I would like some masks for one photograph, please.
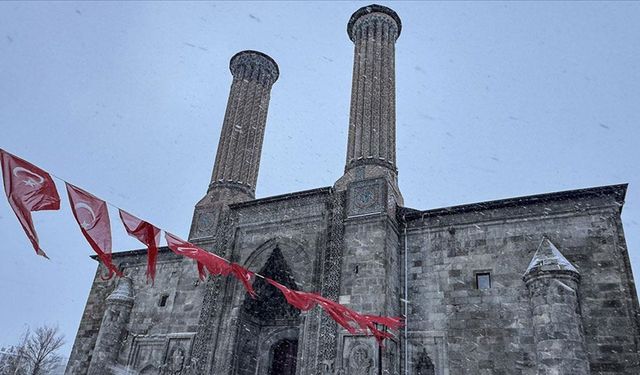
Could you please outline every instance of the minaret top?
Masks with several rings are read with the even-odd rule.
[[[361,18],[370,14],[378,13],[383,14],[389,17],[395,21],[397,28],[397,32],[396,37],[400,36],[402,26],[400,18],[396,12],[390,8],[376,4],[372,4],[361,8],[354,12],[349,21],[347,27],[347,31],[349,36],[352,41],[355,41],[356,37],[355,36],[354,31],[356,24]]]
[[[269,56],[261,52],[252,50],[247,50],[236,53],[231,59],[229,66],[231,72],[234,78],[247,80],[248,81],[256,81],[265,85],[272,85],[279,78],[279,69],[277,63]]]
[[[557,248],[548,238],[544,237],[534,255],[525,273],[525,277],[540,272],[554,272],[563,271],[578,274],[579,273],[575,266],[568,261]]]

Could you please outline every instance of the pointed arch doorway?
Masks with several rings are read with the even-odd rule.
[[[296,375],[298,348],[298,340],[302,319],[299,311],[288,304],[280,292],[259,277],[254,282],[253,286],[258,296],[255,300],[247,295],[240,309],[238,324],[238,335],[234,352],[235,363],[234,374],[239,375]],[[295,290],[296,284],[289,266],[284,258],[280,249],[276,246],[270,255],[263,268],[259,273]]]
[[[268,374],[270,375],[295,374],[297,361],[297,355],[298,343],[297,339],[282,339],[272,346],[271,351]]]

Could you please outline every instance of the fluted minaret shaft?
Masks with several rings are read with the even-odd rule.
[[[265,54],[255,51],[242,51],[232,57],[230,63],[230,69],[233,76],[233,81],[230,92],[210,186],[210,190],[219,187],[239,190],[253,197],[255,192],[265,128],[271,88],[274,82],[278,79],[279,73],[278,67],[274,60]]]
[[[389,8],[377,5],[371,5],[360,9],[353,14],[348,24],[348,34],[355,45],[348,144],[346,163],[346,170],[361,164],[375,164],[384,166],[396,172],[395,99],[395,43],[401,32],[401,23],[397,14]]]

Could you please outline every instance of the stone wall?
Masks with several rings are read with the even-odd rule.
[[[140,250],[114,254],[114,262],[123,268],[125,275],[131,279],[133,285],[134,303],[127,327],[127,331],[118,356],[118,362],[114,367],[129,367],[137,371],[154,369],[159,370],[171,364],[172,354],[183,351],[182,365],[174,364],[186,368],[190,365],[190,350],[196,330],[202,302],[202,290],[194,261],[176,256],[166,248],[161,248],[158,257],[155,285],[146,284],[146,250]],[[93,353],[94,347],[104,312],[106,298],[115,286],[115,278],[109,281],[100,280],[100,274],[105,271],[103,266],[99,266],[74,345],[66,374],[86,374]]]
[[[522,277],[543,236],[547,236],[578,269],[582,277],[578,291],[580,311],[592,374],[639,374],[637,345],[639,334],[637,317],[638,305],[623,237],[619,230],[620,212],[625,187],[620,186],[561,193],[407,214],[407,224],[409,301],[409,360],[414,362],[424,347],[435,364],[437,374],[538,374],[532,327],[532,314],[528,292]],[[477,289],[475,275],[479,272],[490,272],[491,289]]]
[[[326,188],[230,205],[227,238],[218,253],[253,270],[261,270],[276,247],[280,249],[288,274],[298,289],[325,292],[359,312],[398,315],[404,279],[404,244],[406,238],[409,294],[408,342],[388,342],[380,354],[371,338],[346,335],[317,309],[301,314],[297,326],[272,326],[261,329],[254,346],[261,349],[280,336],[298,340],[297,374],[376,369],[379,354],[385,369],[391,374],[401,371],[405,348],[408,352],[409,374],[543,374],[537,354],[532,298],[522,278],[542,238],[546,236],[579,271],[576,316],[573,332],[582,332],[585,346],[591,374],[638,374],[638,305],[620,219],[620,208],[624,198],[624,187],[614,186],[425,211],[401,209],[396,221],[387,215],[385,205],[372,206],[370,214],[353,211],[346,194]],[[114,254],[114,258],[132,280],[135,300],[117,365],[158,373],[172,367],[188,374],[196,359],[207,362],[205,373],[232,374],[239,357],[250,356],[249,367],[262,366],[269,361],[255,353],[238,352],[238,327],[252,325],[239,315],[247,296],[239,282],[231,278],[218,278],[208,283],[219,289],[207,303],[219,307],[212,316],[199,323],[201,311],[209,311],[202,303],[206,283],[198,282],[195,264],[163,248],[160,252],[155,286],[145,284],[146,250]],[[105,270],[99,266],[71,356],[66,374],[86,374],[104,311],[104,300],[114,288],[114,281],[102,281],[99,276]],[[192,353],[195,335],[204,328],[214,330],[205,346]],[[490,273],[491,288],[479,289],[476,283],[477,273]],[[538,332],[545,331],[538,317]],[[209,248],[214,245],[203,241],[202,247]]]
[[[172,353],[179,349],[184,352],[183,367],[189,367],[191,358],[190,353],[197,327],[202,304],[204,288],[199,280],[195,261],[185,258],[179,257],[166,248],[161,248],[158,258],[156,279],[154,286],[146,283],[146,250],[140,255],[118,259],[129,264],[127,275],[133,282],[135,299],[128,328],[129,334],[120,353],[119,363],[138,371],[145,369],[159,369],[170,365]]]

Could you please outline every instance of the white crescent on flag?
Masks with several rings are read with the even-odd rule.
[[[12,172],[15,177],[22,177],[18,174],[21,172],[27,173],[29,175],[26,180],[23,180],[23,183],[28,186],[33,187],[42,185],[44,183],[45,179],[41,176],[25,168],[21,167],[15,167]],[[34,180],[33,176],[34,177],[38,179],[38,181]]]
[[[251,281],[251,277],[252,275],[251,271],[246,270],[248,271],[247,272],[239,273],[239,275],[247,281]]]
[[[81,225],[83,229],[88,230],[95,226],[96,222],[96,217],[95,213],[91,207],[85,202],[79,202],[74,205],[76,212],[80,209],[84,209],[88,211],[91,216],[91,222],[88,222],[84,219],[80,225]]]

